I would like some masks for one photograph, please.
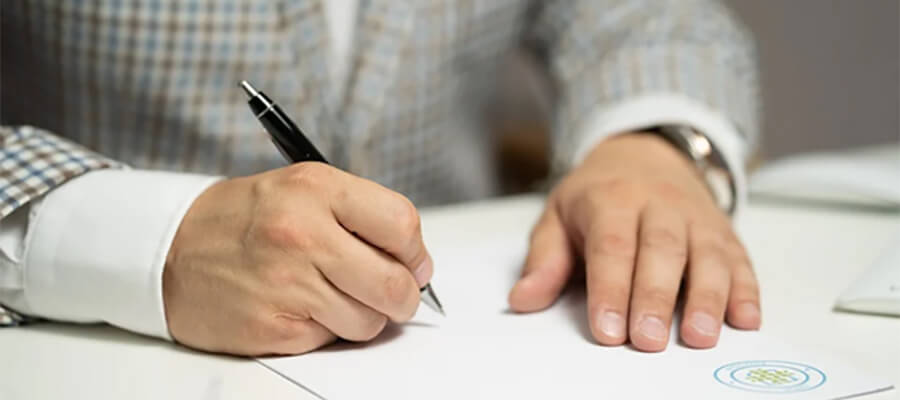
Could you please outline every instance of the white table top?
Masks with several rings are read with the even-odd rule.
[[[831,311],[834,301],[850,282],[870,265],[900,229],[900,215],[842,210],[801,208],[782,205],[754,203],[742,215],[738,225],[753,258],[762,287],[763,330],[788,342],[833,353],[864,371],[878,372],[900,385],[900,318],[858,315]],[[29,327],[0,330],[0,399],[56,399],[60,398],[129,399],[185,398],[189,399],[314,398],[302,389],[251,360],[197,353],[157,340],[145,338],[105,326],[79,326],[60,324],[42,324]],[[427,243],[472,243],[529,230],[542,206],[541,197],[524,196],[427,210],[423,212],[424,235]],[[900,398],[899,390],[866,398],[876,399]]]

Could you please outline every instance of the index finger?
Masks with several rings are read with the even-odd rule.
[[[343,227],[372,245],[388,253],[411,271],[420,287],[428,283],[433,272],[433,263],[426,249],[422,238],[420,220],[417,210],[411,201],[401,194],[392,191],[374,182],[347,174],[349,180],[343,185],[338,186],[330,200],[330,207],[335,217]]]

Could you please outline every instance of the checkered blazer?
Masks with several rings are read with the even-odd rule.
[[[0,218],[67,180],[94,169],[121,166],[230,175],[251,174],[285,164],[247,108],[236,82],[247,78],[292,114],[332,163],[403,193],[420,205],[482,197],[495,191],[491,139],[484,128],[483,104],[492,90],[506,52],[517,49],[531,52],[554,84],[552,152],[558,166],[573,156],[583,118],[592,111],[645,93],[672,92],[687,95],[730,117],[751,144],[755,139],[757,105],[754,58],[745,34],[718,2],[695,0],[415,0],[362,0],[349,80],[345,93],[329,91],[328,37],[321,0],[94,0],[90,1],[4,0],[2,7],[2,97],[0,101]]]

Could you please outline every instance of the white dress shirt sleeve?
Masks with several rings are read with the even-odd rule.
[[[573,161],[573,165],[579,164],[595,146],[603,140],[620,133],[631,132],[659,125],[676,124],[691,126],[704,134],[720,152],[736,186],[735,216],[743,209],[746,199],[747,188],[745,164],[747,158],[748,143],[726,116],[689,97],[680,94],[660,93],[640,96],[625,102],[595,110],[585,121]]]
[[[196,197],[219,178],[207,176],[133,170],[101,170],[85,174],[49,192],[41,201],[30,206],[27,230],[21,228],[25,216],[4,222],[0,239],[2,254],[0,268],[0,301],[22,313],[71,322],[105,322],[139,333],[169,339],[162,294],[162,272],[171,242],[184,215]]]

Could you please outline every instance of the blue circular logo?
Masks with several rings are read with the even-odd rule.
[[[826,376],[824,372],[812,366],[795,362],[775,360],[749,360],[730,363],[717,368],[714,373],[715,380],[727,386],[748,391],[772,393],[791,393],[812,390],[824,384],[826,380]]]

